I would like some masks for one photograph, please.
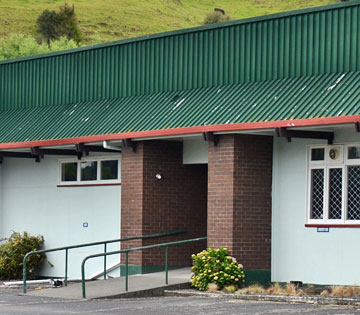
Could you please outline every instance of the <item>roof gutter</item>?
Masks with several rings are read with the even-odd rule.
[[[119,151],[121,152],[122,151],[121,147],[112,145],[110,145],[108,141],[104,140],[103,143],[103,148],[106,149],[110,150]]]
[[[94,142],[115,140],[143,138],[150,138],[168,136],[178,135],[178,136],[205,132],[244,131],[271,129],[282,127],[287,128],[314,126],[321,126],[341,124],[354,124],[360,121],[360,115],[353,115],[349,116],[329,117],[291,120],[275,121],[255,122],[227,124],[187,127],[178,128],[143,131],[126,132],[113,134],[108,134],[87,136],[62,139],[37,140],[24,142],[2,143],[0,145],[0,149],[9,149],[48,146],[55,146],[90,142]]]

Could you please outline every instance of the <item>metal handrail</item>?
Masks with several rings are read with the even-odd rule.
[[[23,292],[26,293],[27,291],[27,267],[26,262],[28,258],[33,255],[41,254],[51,252],[65,250],[65,276],[64,278],[65,286],[67,286],[68,278],[68,254],[70,249],[86,247],[100,245],[104,245],[104,253],[108,252],[107,251],[107,244],[112,243],[118,242],[122,242],[134,240],[160,237],[181,234],[188,232],[185,230],[181,230],[179,231],[175,231],[163,233],[150,234],[141,236],[137,236],[124,238],[108,240],[90,243],[86,243],[75,245],[68,246],[42,250],[34,251],[28,253],[24,256],[23,263]],[[104,256],[104,279],[106,279],[106,256]]]
[[[100,257],[124,253],[126,254],[125,275],[126,276],[125,283],[125,291],[128,291],[128,256],[129,252],[131,252],[148,249],[156,248],[165,247],[165,284],[168,284],[168,247],[174,245],[178,245],[186,243],[201,241],[207,240],[207,237],[203,237],[199,238],[177,241],[164,243],[133,248],[116,251],[109,252],[90,255],[84,258],[81,265],[82,283],[82,294],[83,298],[86,298],[85,277],[85,264],[87,260]]]

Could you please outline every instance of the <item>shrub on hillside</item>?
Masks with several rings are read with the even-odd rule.
[[[0,39],[0,60],[5,59],[9,59],[27,56],[31,55],[44,53],[54,51],[69,49],[78,47],[76,43],[72,40],[68,40],[67,38],[63,37],[56,41],[57,40],[50,41],[49,45],[44,43],[40,44],[32,37],[20,35],[16,35],[6,39]]]
[[[50,52],[64,50],[71,49],[79,47],[79,46],[74,40],[66,38],[67,37],[60,37],[60,39],[58,40],[54,40],[50,41],[48,48],[49,53]]]
[[[219,23],[221,22],[230,21],[231,19],[231,17],[230,16],[219,11],[215,11],[207,14],[203,23],[204,25],[209,24]]]
[[[201,290],[207,290],[210,283],[216,284],[219,289],[221,289],[227,286],[234,286],[238,288],[245,282],[245,277],[242,265],[237,262],[236,259],[230,256],[226,248],[215,249],[209,248],[207,251],[205,250],[197,254],[198,255],[192,254],[193,265],[192,270],[194,273],[191,279],[192,286]]]
[[[0,245],[0,279],[5,280],[18,279],[22,279],[23,258],[28,252],[40,250],[44,242],[43,236],[31,236],[26,232],[22,233],[13,232],[8,239],[3,239],[7,242]],[[29,279],[34,278],[41,265],[46,259],[45,253],[41,255],[31,255],[27,261],[27,270]]]
[[[47,10],[43,11],[38,18],[36,23],[37,25],[38,31],[42,37],[49,44],[51,40],[58,40],[62,37],[65,37],[70,40],[71,39],[75,41],[76,43],[80,43],[81,39],[81,34],[76,17],[75,10],[74,6],[70,7],[66,4],[59,8],[59,12]]]

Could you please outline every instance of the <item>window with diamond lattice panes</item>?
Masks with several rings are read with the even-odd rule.
[[[358,226],[360,223],[360,144],[337,144],[333,145],[315,146],[309,148],[308,155],[308,186],[309,191],[307,215],[307,221],[309,224],[334,225],[352,225]]]
[[[348,199],[347,206],[347,219],[350,220],[360,220],[360,166],[349,166],[348,169],[348,186],[347,201]]]
[[[329,171],[329,219],[341,219],[342,215],[342,194],[343,190],[342,183],[343,180],[342,175],[342,168],[331,168]]]
[[[313,169],[311,172],[311,184],[312,182],[311,189],[311,219],[321,219],[323,218],[323,214],[324,188],[324,169]]]

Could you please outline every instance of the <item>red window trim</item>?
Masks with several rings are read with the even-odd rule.
[[[333,227],[340,228],[347,228],[349,227],[356,228],[360,227],[360,224],[305,224],[305,227],[330,227],[335,228]]]

